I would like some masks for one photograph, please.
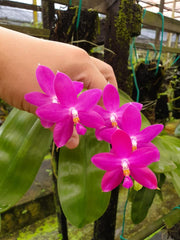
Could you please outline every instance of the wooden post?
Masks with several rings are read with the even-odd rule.
[[[111,192],[111,197],[109,205],[106,211],[103,216],[100,217],[94,224],[94,235],[93,240],[113,240],[115,235],[116,220],[116,216],[118,200],[119,191],[119,187],[118,187]]]
[[[128,69],[129,50],[131,38],[140,34],[141,28],[141,21],[142,9],[140,5],[133,3],[133,0],[128,1],[126,0],[118,0],[113,2],[115,3],[109,7],[108,11],[106,27],[105,47],[111,49],[115,54],[105,51],[105,62],[109,63],[112,66],[115,73],[118,84],[118,87],[130,95],[132,94],[132,86],[133,84],[131,80],[131,73]]]
[[[159,44],[160,33],[160,29],[157,29],[156,32],[155,43],[156,45]],[[164,5],[164,0],[161,0],[159,10],[159,12],[163,13]]]
[[[113,54],[107,51],[105,53],[105,61],[112,66],[116,76],[118,83],[118,87],[120,88],[129,94],[131,94],[132,88],[132,82],[130,79],[130,72],[128,69],[128,62],[130,42],[132,36],[140,35],[141,25],[141,20],[142,8],[138,5],[133,3],[133,0],[128,1],[126,0],[112,0],[110,5],[109,0],[107,1],[108,9],[108,13],[106,27],[105,47],[113,51],[116,54]],[[100,219],[95,222],[94,229],[94,236],[93,240],[106,240],[104,239],[113,240],[114,238],[115,229],[116,223],[116,216],[118,200],[119,189],[118,187],[111,192],[111,198],[109,206],[105,213]]]
[[[42,13],[43,27],[49,29],[51,28],[54,18],[54,2],[51,0],[42,0]]]

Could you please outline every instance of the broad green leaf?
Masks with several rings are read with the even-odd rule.
[[[163,136],[157,136],[152,142],[156,145],[160,152],[160,161],[152,163],[151,165],[151,169],[156,172],[162,173],[169,172],[177,168],[175,163],[179,163],[180,161],[180,139],[179,139],[175,137],[166,135],[161,135]]]
[[[58,174],[58,188],[59,196],[61,204],[63,211],[69,222],[78,227],[82,227],[86,224],[94,221],[98,219],[105,211],[108,205],[110,197],[110,193],[106,193],[102,192],[101,187],[101,180],[104,172],[94,166],[91,161],[91,157],[96,154],[100,152],[109,152],[109,145],[102,141],[97,141],[94,134],[94,130],[88,129],[86,135],[80,137],[80,144],[76,149],[70,150],[65,147],[61,148],[60,153],[59,159]]]
[[[120,89],[118,89],[118,90],[120,97],[120,104],[121,106],[126,103],[131,102],[133,102],[132,98],[130,96]]]
[[[15,204],[25,193],[31,185],[34,179],[43,159],[49,148],[49,146],[52,140],[52,134],[49,130],[45,129],[41,126],[40,121],[33,115],[29,113],[15,109],[13,109],[2,126],[0,128],[0,174],[1,178],[0,185],[0,212],[3,212]]]
[[[180,137],[180,122],[176,128],[174,133],[176,137]]]
[[[143,187],[142,189],[138,191],[133,190],[132,189],[133,193],[131,193],[133,201],[132,200],[131,214],[131,218],[133,222],[133,223],[137,224],[144,220],[152,203],[155,196],[156,192],[157,191],[146,188]]]
[[[171,151],[172,151],[174,155],[173,159],[174,163],[179,164],[180,164],[180,138],[179,138],[172,136],[166,135],[161,136],[159,137],[164,141],[162,142],[168,143],[169,147],[170,145]]]
[[[173,209],[170,213],[163,217],[163,221],[168,229],[172,228],[174,225],[180,222],[180,206],[177,206],[177,207]]]
[[[176,169],[172,171],[167,174],[166,174],[169,178],[173,184],[176,191],[179,196],[180,196],[180,164],[175,165],[178,167]]]

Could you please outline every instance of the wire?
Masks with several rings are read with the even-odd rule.
[[[132,58],[133,50],[134,40],[131,45],[130,43],[130,62],[132,70],[134,81],[135,87],[137,92],[136,101],[139,102],[139,97],[140,93],[136,77],[136,75],[134,67]]]
[[[69,6],[73,5],[72,4],[72,0],[69,0]]]
[[[79,26],[80,20],[81,10],[82,4],[82,0],[79,0],[79,5],[77,18],[76,25],[76,31],[77,31]]]
[[[180,54],[173,62],[171,65],[171,66],[175,64],[180,58]]]
[[[137,102],[139,102],[140,92],[137,81],[136,76],[135,70],[134,67],[132,57],[133,53],[133,49],[134,47],[136,58],[136,62],[137,60],[137,55],[135,45],[135,38],[133,38],[132,43],[131,45],[130,43],[130,62],[133,74],[134,82],[135,87],[137,92],[136,101]],[[142,19],[144,19],[146,13],[146,9],[144,9],[143,12]],[[141,24],[141,29],[143,26],[143,24]]]

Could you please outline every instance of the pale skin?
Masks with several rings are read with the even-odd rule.
[[[44,65],[50,68],[55,73],[58,71],[65,73],[74,81],[81,81],[84,83],[84,87],[88,89],[95,88],[104,89],[108,82],[117,87],[116,79],[111,66],[95,58],[91,57],[83,50],[77,47],[68,44],[36,38],[0,27],[0,98],[7,102],[9,104],[15,107],[35,114],[36,107],[25,101],[24,96],[27,93],[35,91],[43,92],[42,91],[37,82],[35,73],[38,64]],[[66,145],[69,148],[75,148],[79,142],[79,138],[76,132],[74,130],[73,135]]]

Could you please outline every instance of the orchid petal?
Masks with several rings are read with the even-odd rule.
[[[100,106],[98,105],[94,105],[96,106],[92,109],[98,113],[104,118],[104,115],[108,114],[108,117],[110,115],[108,111],[107,113],[107,110],[106,110]]]
[[[123,187],[127,188],[131,188],[133,186],[133,182],[131,178],[132,177],[126,176],[124,179],[123,183]]]
[[[155,175],[150,169],[145,167],[146,168],[133,168],[131,171],[131,176],[140,184],[147,188],[152,189],[157,189],[157,179]]]
[[[26,94],[24,97],[26,101],[34,105],[39,107],[39,106],[51,103],[51,97],[49,97],[49,96],[39,92],[33,92]]]
[[[76,127],[77,133],[80,135],[85,135],[85,134],[87,130],[85,127],[78,123],[77,122]]]
[[[121,128],[123,130],[129,134],[131,136],[135,135],[140,132],[141,126],[141,116],[140,112],[135,106],[131,105],[129,105],[125,110],[122,117]]]
[[[54,130],[53,135],[54,141],[57,147],[59,148],[65,145],[72,135],[73,131],[73,121],[71,117],[70,117],[66,119],[66,122],[58,122],[55,127]]]
[[[92,128],[98,128],[102,126],[104,126],[104,121],[102,117],[97,113],[95,111],[91,111],[85,112],[78,111],[79,116],[80,120],[80,124],[81,122],[84,126]]]
[[[153,124],[155,125],[151,125],[145,128],[138,134],[136,136],[138,142],[142,142],[146,143],[151,141],[153,139],[163,130],[164,126],[161,124]]]
[[[60,103],[67,106],[74,106],[76,104],[77,100],[77,93],[72,81],[66,74],[58,72],[56,75],[54,82],[54,86],[55,92],[58,98]]]
[[[54,89],[53,83],[55,76],[55,75],[52,71],[52,70],[45,66],[39,65],[36,70],[36,74],[37,80],[41,88],[44,92],[45,93],[48,95],[53,95],[55,94]]]
[[[44,105],[38,108],[36,111],[37,116],[44,120],[53,122],[64,121],[65,118],[72,115],[69,114],[69,109],[63,107],[59,104],[53,103],[52,104]]]
[[[156,151],[156,159],[155,157],[154,162],[159,161],[160,157],[160,153],[159,150],[153,143],[150,142],[146,143],[141,143],[139,144],[138,142],[137,147],[138,149],[139,147],[142,148],[149,147],[154,148],[154,151]]]
[[[151,142],[146,143],[142,142],[141,142],[137,144],[137,148],[151,147],[154,147],[156,149],[158,148]]]
[[[120,157],[126,158],[127,157],[131,154],[132,150],[132,145],[131,140],[127,133],[126,133],[123,131],[119,129],[118,129],[113,133],[111,143],[112,141],[112,151]]]
[[[104,89],[103,94],[103,102],[106,109],[111,112],[117,111],[117,110],[120,106],[120,99],[118,91],[113,85],[109,84],[108,83]]]
[[[104,174],[103,179],[102,177],[101,187],[103,191],[104,192],[108,192],[112,190],[118,186],[122,181],[124,176],[123,177],[123,173],[122,169],[117,169],[113,171],[109,171]]]
[[[75,89],[77,94],[79,94],[83,89],[83,84],[84,86],[83,82],[75,81],[73,81],[73,85]]]
[[[77,110],[83,111],[87,111],[94,107],[98,102],[100,99],[102,94],[102,90],[98,89],[91,89],[86,91],[85,91],[79,95],[77,102]]]
[[[45,128],[49,128],[53,126],[54,124],[55,123],[51,122],[40,119],[41,125]]]
[[[128,106],[132,106],[136,107],[139,111],[141,110],[143,105],[139,103],[135,102],[128,102],[130,103],[123,104],[116,113],[117,117],[117,122],[119,127],[122,128],[121,125],[122,121],[122,117],[124,112],[127,108]]]
[[[101,115],[105,122],[105,126],[108,127],[112,127],[112,122],[111,124],[110,117],[111,113],[101,107],[102,106],[97,105],[92,109],[95,111],[100,115]]]
[[[97,139],[99,140],[103,140],[111,144],[112,136],[112,134],[118,129],[114,128],[110,128],[104,127],[102,128],[96,129],[96,130],[95,134]]]
[[[135,102],[128,102],[130,103],[126,103],[121,106],[117,112],[116,112],[119,117],[120,114],[120,117],[123,113],[127,108],[127,107],[132,106],[136,107],[140,112],[143,106],[141,103]]]
[[[140,168],[145,167],[153,162],[158,161],[160,157],[159,151],[157,149],[150,147],[143,147],[145,148],[140,148],[134,151],[128,159],[129,163],[131,167],[136,167]]]
[[[140,111],[142,110],[143,104],[136,102],[130,102],[130,106],[132,104],[134,106]]]
[[[111,171],[115,169],[118,167],[119,169],[123,168],[121,167],[121,163],[120,159],[119,159],[114,155],[116,154],[110,153],[101,153],[94,155],[91,159],[91,160],[95,166],[103,170],[110,171]]]

